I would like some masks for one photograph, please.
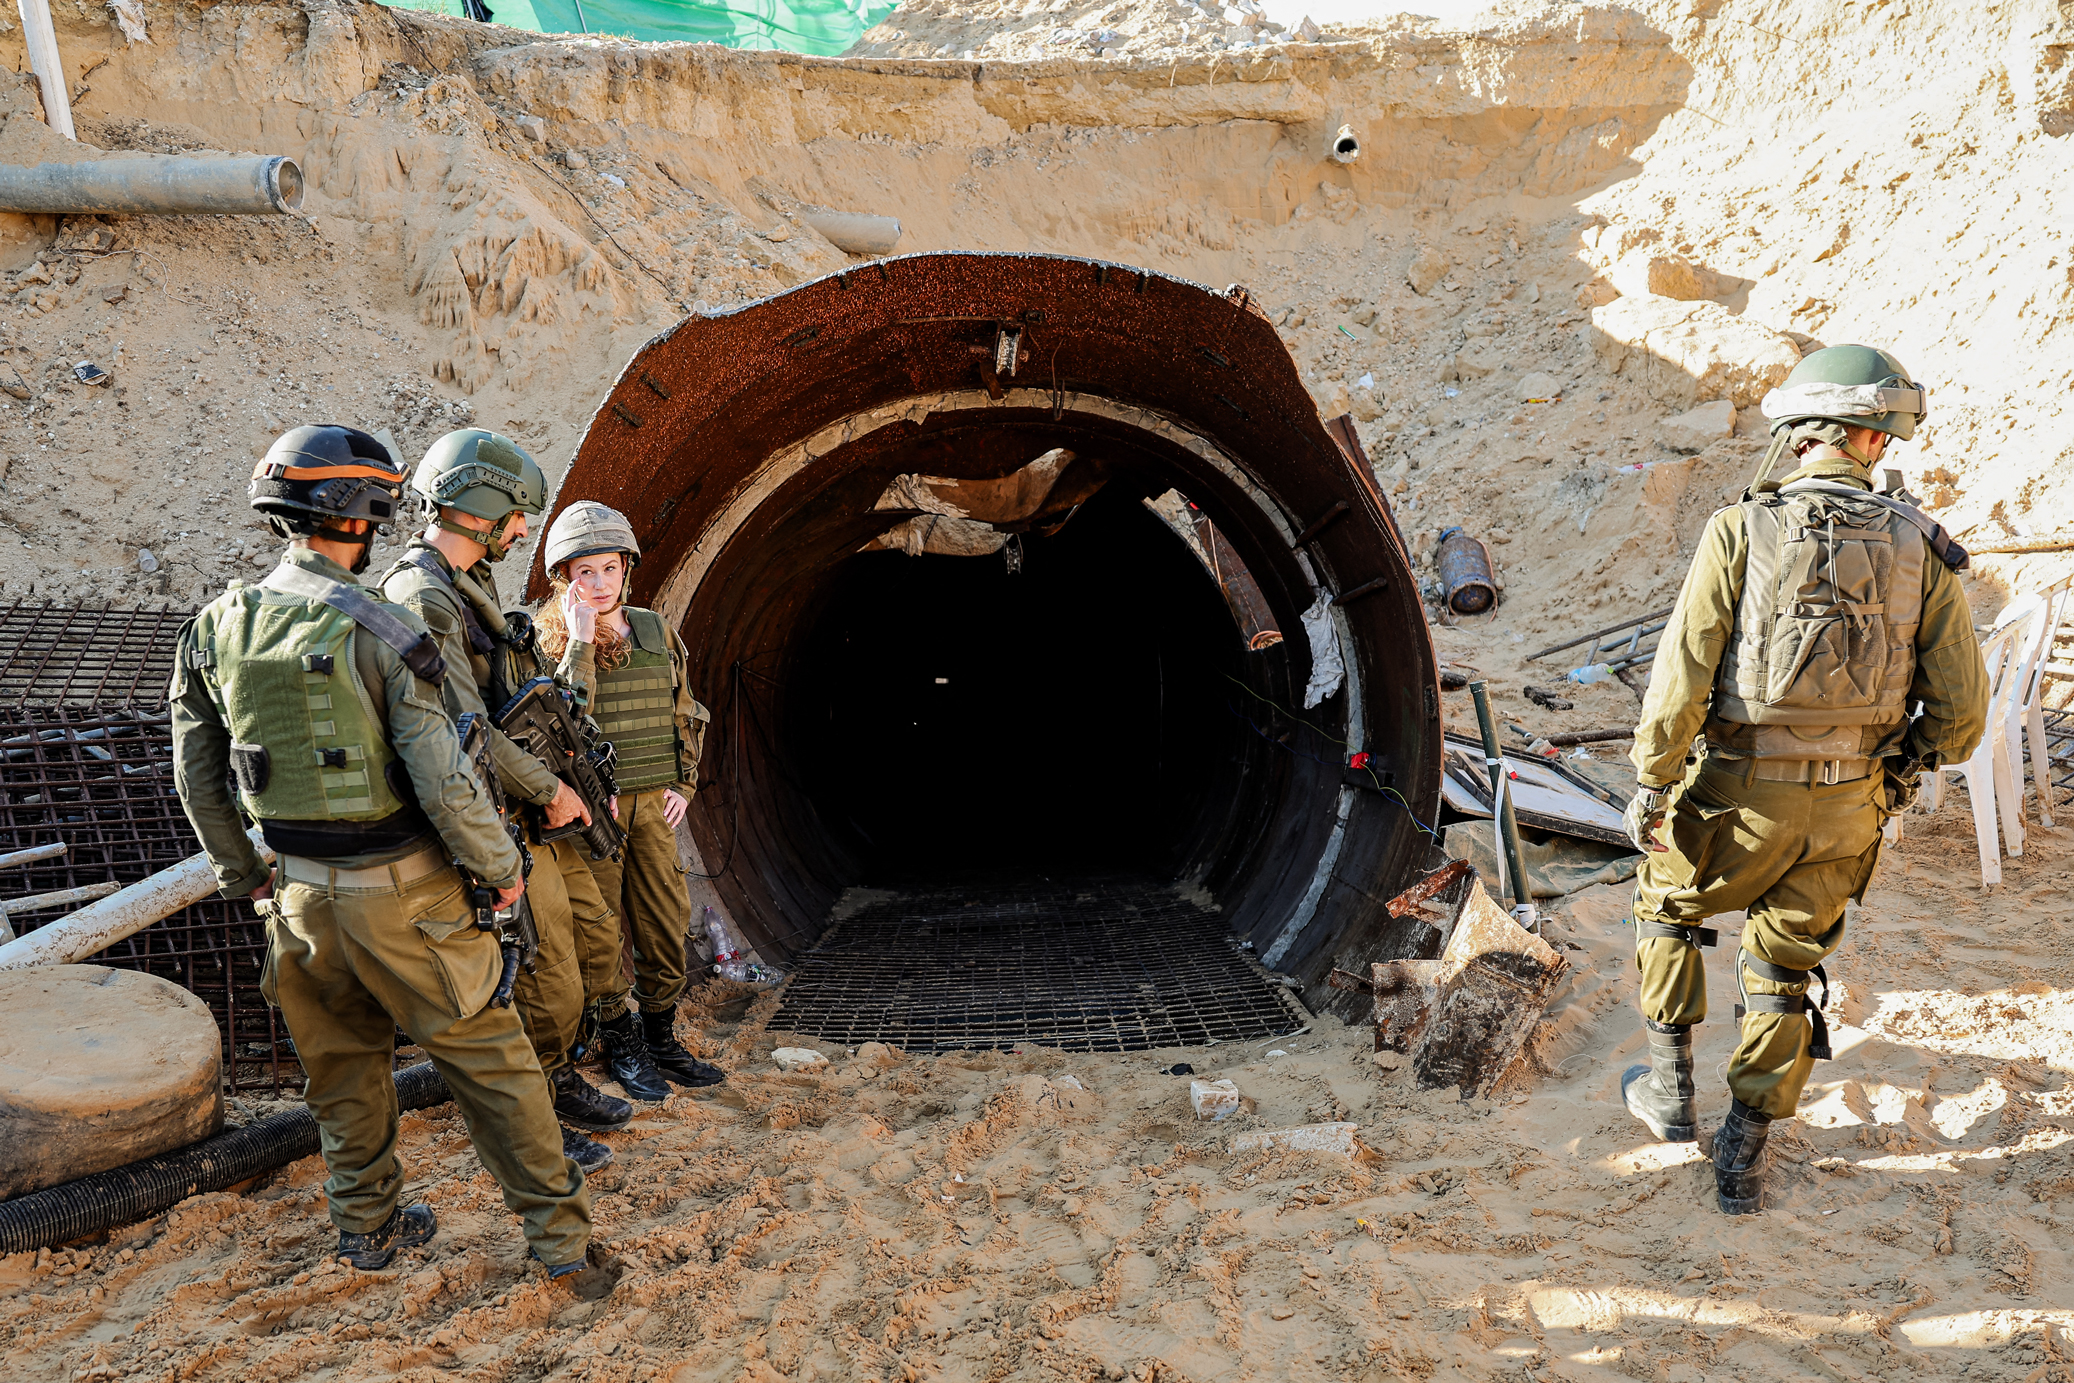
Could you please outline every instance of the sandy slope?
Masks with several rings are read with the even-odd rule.
[[[1911,482],[1975,545],[2074,528],[2063,321],[2074,272],[2060,237],[2073,37],[2053,4],[1925,7],[1706,0],[1622,8],[1521,5],[1467,33],[1406,21],[1255,52],[1176,41],[1154,57],[847,61],[564,41],[331,2],[147,7],[153,44],[125,44],[98,6],[60,0],[66,59],[86,73],[79,127],[99,148],[292,152],[310,172],[313,219],[68,223],[47,282],[21,282],[0,316],[0,349],[28,398],[0,397],[0,596],[202,599],[268,555],[240,500],[249,463],[281,426],[322,417],[391,429],[409,451],[467,418],[513,431],[559,473],[599,393],[635,343],[690,308],[755,298],[847,262],[795,217],[802,203],[899,214],[906,249],[1035,247],[1147,264],[1267,299],[1323,408],[1350,409],[1418,547],[1455,522],[1491,536],[1508,588],[1494,616],[1434,628],[1442,654],[1492,677],[1503,709],[1542,730],[1625,723],[1635,698],[1618,683],[1574,689],[1575,711],[1542,713],[1517,693],[1552,670],[1521,655],[1587,627],[1668,603],[1701,522],[1742,481],[1762,442],[1752,413],[1701,439],[1662,422],[1705,398],[1693,376],[1612,346],[1624,313],[1676,313],[1649,286],[1718,302],[1707,359],[1733,374],[1760,349],[1864,338],[1890,343],[1935,390],[1931,428],[1902,454]],[[378,1280],[320,1272],[328,1243],[312,1161],[250,1195],[204,1197],[70,1261],[0,1263],[0,1349],[23,1378],[1253,1377],[2042,1378],[2066,1372],[2069,1290],[2056,1205],[2070,1190],[2070,860],[2065,832],[2038,831],[1996,895],[1979,894],[1963,800],[1889,856],[1837,965],[1849,1038],[1784,1143],[1782,1211],[1736,1226],[1715,1216],[1693,1155],[1650,1148],[1616,1105],[1617,1072],[1634,1051],[1620,890],[1600,888],[1558,906],[1580,982],[1538,1050],[1550,1073],[1518,1104],[1463,1105],[1374,1069],[1364,1034],[1330,1025],[1264,1052],[936,1057],[818,1078],[775,1074],[757,1022],[713,1027],[709,1045],[738,1075],[727,1098],[682,1097],[620,1136],[599,1219],[634,1271],[605,1309],[561,1306],[524,1270],[518,1238],[449,1115],[407,1121],[412,1178],[449,1226],[422,1260]],[[1234,1157],[1188,1114],[1174,1059],[1230,1072],[1258,1103],[1244,1128],[1346,1114],[1374,1154],[1350,1166]],[[1980,618],[2074,558],[1984,558],[1969,585]],[[0,159],[51,157],[32,88],[0,86]],[[1001,25],[937,8],[891,19],[942,44]],[[1078,1076],[1100,1108],[1063,1125],[1033,1079]],[[1355,125],[1368,152],[1350,168],[1321,157],[1339,124]],[[1702,1073],[1727,1053],[1721,962]],[[83,356],[117,372],[112,391],[61,382]],[[1526,403],[1532,371],[1558,382],[1559,402]]]

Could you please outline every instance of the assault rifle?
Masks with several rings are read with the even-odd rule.
[[[542,676],[528,680],[496,715],[497,726],[524,751],[540,759],[582,799],[591,816],[588,825],[579,817],[555,829],[539,826],[538,839],[545,843],[581,833],[593,859],[619,859],[627,833],[611,813],[609,802],[616,794],[616,752],[590,717],[577,718],[566,693],[554,677]]]
[[[533,974],[538,950],[538,934],[529,898],[522,895],[510,910],[498,910],[495,905],[495,890],[465,874],[470,890],[478,930],[497,933],[503,958],[500,976],[489,1003],[493,1008],[511,1005],[519,968]],[[489,728],[479,712],[464,712],[455,727],[465,757],[470,761],[492,804],[521,856],[521,877],[529,880],[533,865],[522,824],[511,816],[491,757]]]

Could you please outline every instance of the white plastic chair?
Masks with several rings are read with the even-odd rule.
[[[2052,828],[2054,788],[2047,748],[2042,697],[2055,643],[2064,628],[2074,627],[2074,574],[2036,593],[2040,602],[2023,641],[2018,678],[2012,690],[2012,703],[2007,723],[2008,755],[2016,785],[2017,810],[2020,818],[2024,762],[2023,739],[2027,737],[2041,825]]]
[[[2019,639],[2026,629],[2035,597],[2023,597],[2006,612],[1981,649],[1989,682],[1988,723],[1980,745],[1968,760],[1923,773],[1921,781],[1924,810],[1935,811],[1941,805],[1944,773],[1963,775],[1975,820],[1983,886],[1994,886],[2001,882],[1997,813],[2000,806],[2001,838],[2007,840],[2011,857],[2022,856],[2023,842],[2019,780],[2013,775],[2008,750],[2007,724],[2019,660]]]

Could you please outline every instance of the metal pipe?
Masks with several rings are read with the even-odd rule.
[[[210,214],[301,214],[304,183],[300,167],[285,155],[241,158],[115,158],[85,163],[0,166],[0,211],[37,214],[144,214],[167,215]]]
[[[38,965],[76,963],[137,932],[218,892],[218,884],[205,853],[200,853],[0,947],[0,970],[27,968]],[[247,833],[270,864],[275,857],[256,827]]]
[[[1565,643],[1551,646],[1525,656],[1525,661],[1531,661],[1625,630],[1631,625],[1646,623],[1651,620],[1667,617],[1672,611],[1666,608],[1582,635]]]
[[[893,217],[817,209],[802,209],[800,219],[839,249],[851,254],[868,255],[886,255],[892,252],[901,234],[900,222]]]
[[[1489,704],[1487,680],[1471,682],[1470,687],[1479,723],[1485,756],[1489,767],[1495,812],[1512,894],[1519,905],[1531,906],[1531,886],[1524,867],[1517,824],[1502,751],[1497,737],[1495,721]]]
[[[68,846],[64,841],[58,841],[0,855],[0,868],[16,867],[37,861],[61,856],[66,853]]]

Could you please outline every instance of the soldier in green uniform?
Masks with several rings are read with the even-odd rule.
[[[471,711],[495,714],[527,679],[550,671],[529,664],[531,640],[520,637],[500,610],[491,563],[502,560],[546,504],[546,479],[532,458],[505,437],[479,429],[462,429],[435,441],[413,474],[412,485],[435,509],[434,520],[381,580],[385,596],[423,619],[453,672],[446,685],[447,703],[456,717]],[[574,837],[539,844],[536,835],[530,899],[540,942],[533,973],[521,977],[516,998],[543,1071],[549,1078],[567,1152],[589,1171],[611,1161],[612,1149],[585,1134],[623,1128],[633,1116],[630,1104],[595,1089],[571,1062],[586,1000],[580,954],[600,934],[617,937],[617,925]],[[537,808],[540,824],[551,829],[590,815],[573,789],[500,730],[491,730],[491,756],[509,798]],[[646,1084],[622,1081],[635,1098],[663,1098],[669,1086],[650,1069]]]
[[[1958,572],[1967,554],[1907,499],[1874,491],[1875,469],[1892,440],[1908,440],[1928,408],[1925,393],[1890,354],[1856,344],[1812,351],[1763,403],[1775,441],[1744,500],[1712,516],[1659,646],[1632,753],[1641,790],[1628,808],[1628,832],[1645,853],[1635,896],[1640,996],[1651,1061],[1623,1074],[1624,1103],[1661,1139],[1689,1142],[1697,1136],[1691,1029],[1707,1016],[1702,947],[1718,936],[1700,923],[1718,913],[1747,909],[1737,961],[1740,1040],[1727,1069],[1733,1103],[1712,1144],[1720,1209],[1731,1215],[1761,1209],[1764,1146],[1772,1120],[1793,1114],[1815,1060],[1829,1057],[1826,1023],[1808,988],[1843,938],[1845,901],[1861,897],[1875,866],[1885,817],[1906,807],[1920,772],[1970,755],[1984,733],[1986,677]],[[1775,462],[1789,451],[1798,465],[1780,481],[1769,478]]]
[[[541,643],[591,691],[591,710],[617,751],[618,818],[630,835],[622,861],[591,861],[604,895],[618,909],[633,947],[638,1028],[615,950],[611,961],[616,987],[600,1007],[609,1065],[629,1053],[645,1053],[672,1082],[693,1087],[720,1083],[725,1073],[691,1055],[675,1034],[676,1007],[686,984],[685,944],[690,921],[689,900],[675,835],[693,793],[707,713],[685,687],[686,649],[657,613],[623,604],[631,569],[639,560],[639,547],[626,516],[600,503],[580,500],[562,512],[548,530],[543,556],[557,596],[541,610]]]
[[[392,1054],[399,1025],[440,1069],[466,1121],[480,1156],[552,1277],[592,1297],[610,1288],[610,1276],[590,1255],[591,1201],[582,1170],[563,1155],[540,1068],[513,1011],[488,1005],[501,968],[498,939],[478,928],[465,873],[508,906],[524,892],[519,855],[461,751],[439,690],[446,668],[421,622],[358,584],[375,530],[393,520],[404,474],[377,439],[343,426],[302,426],[280,437],[254,470],[250,501],[291,544],[280,565],[255,587],[236,583],[183,629],[170,693],[178,794],[227,898],[252,897],[265,918],[270,945],[261,992],[282,1010],[307,1077],[305,1097],[322,1130],[330,1216],[340,1231],[339,1254],[361,1270],[386,1268],[398,1250],[428,1242],[437,1227],[429,1205],[403,1206]],[[242,827],[240,810],[255,819],[278,862],[270,869]]]

